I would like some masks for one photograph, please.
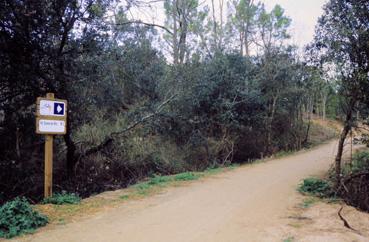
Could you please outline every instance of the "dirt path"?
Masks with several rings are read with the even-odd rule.
[[[126,203],[119,207],[76,222],[44,230],[33,235],[20,239],[22,241],[47,241],[90,242],[94,241],[109,242],[117,241],[134,242],[190,242],[195,241],[201,242],[282,241],[288,237],[290,232],[286,226],[291,207],[295,206],[302,199],[296,191],[296,187],[300,180],[311,175],[320,175],[327,171],[333,159],[336,142],[331,142],[312,150],[287,157],[249,166],[245,166],[232,171],[210,177],[200,181],[194,182],[187,186],[170,188],[158,195],[140,200]]]

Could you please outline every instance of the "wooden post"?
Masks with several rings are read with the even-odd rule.
[[[351,141],[351,145],[350,149],[351,147],[350,152],[350,167],[351,169],[353,165],[352,161],[353,155],[353,136],[352,127],[350,131]]]
[[[52,196],[52,186],[53,156],[53,135],[49,134],[45,135],[45,159],[44,180],[44,197],[47,198]],[[55,98],[53,93],[47,93],[46,97],[51,99]]]
[[[47,198],[52,196],[52,180],[53,160],[53,135],[45,135],[45,168],[44,193],[44,197]]]

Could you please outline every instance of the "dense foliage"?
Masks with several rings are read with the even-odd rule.
[[[24,0],[4,0],[0,4],[0,202],[6,201],[20,194],[41,199],[43,183],[43,137],[35,134],[35,98],[53,91],[57,98],[69,99],[68,134],[55,140],[54,182],[57,190],[65,190],[85,196],[102,191],[126,186],[145,176],[206,169],[235,162],[246,162],[283,150],[287,151],[298,149],[309,143],[309,133],[312,115],[337,116],[337,98],[335,85],[318,68],[306,65],[296,53],[296,48],[286,44],[290,20],[279,5],[269,12],[263,5],[244,0],[234,1],[229,6],[230,16],[226,21],[209,7],[200,7],[198,1],[165,0],[166,21],[163,27],[129,18],[127,13],[133,7],[145,9],[144,1],[123,1],[117,6],[114,1],[92,0],[28,1]]]
[[[39,227],[43,226],[47,224],[48,220],[45,216],[40,214],[34,210],[25,198],[17,198],[13,200],[6,203],[0,207],[0,238],[9,238],[25,233],[30,233]]]

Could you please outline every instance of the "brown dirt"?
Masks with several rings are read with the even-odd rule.
[[[296,192],[297,185],[302,179],[312,175],[323,175],[330,166],[333,160],[336,145],[334,141],[311,150],[300,152],[294,155],[248,166],[244,166],[229,172],[223,173],[194,182],[186,186],[168,188],[159,194],[139,200],[130,201],[111,209],[99,212],[94,215],[63,225],[46,227],[35,234],[16,239],[18,241],[65,241],[72,242],[93,241],[162,242],[187,241],[212,242],[283,241],[288,238],[292,241],[338,241],[369,241],[368,233],[369,223],[369,215],[357,211],[348,207],[344,208],[343,214],[352,226],[361,231],[363,235],[358,235],[344,227],[337,214],[340,205],[328,205],[320,202],[307,209],[303,209],[299,206],[305,198]]]
[[[290,209],[287,218],[288,223],[283,228],[284,231],[288,231],[289,237],[294,238],[294,241],[305,242],[319,242],[323,241],[336,242],[369,241],[369,216],[367,213],[361,212],[352,207],[340,203],[334,204],[330,204],[319,200],[308,208],[303,208],[304,200],[309,199],[301,197],[301,204]],[[338,217],[338,212],[342,206],[343,208],[341,214],[343,217],[355,231],[349,229],[344,226],[344,222]]]

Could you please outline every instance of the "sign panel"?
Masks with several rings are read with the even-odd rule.
[[[64,120],[56,120],[40,118],[37,118],[36,123],[37,121],[36,129],[36,133],[41,134],[65,134],[66,132],[66,121]]]
[[[53,100],[41,99],[39,100],[38,115],[43,116],[51,116],[60,117],[62,118],[66,116],[66,101],[60,100]]]
[[[36,133],[45,135],[45,164],[44,168],[45,172],[44,177],[44,197],[47,198],[52,196],[52,189],[53,157],[53,135],[62,135],[66,134],[67,130],[67,100],[55,99],[54,97],[54,93],[47,93],[46,98],[42,97],[37,98]]]

